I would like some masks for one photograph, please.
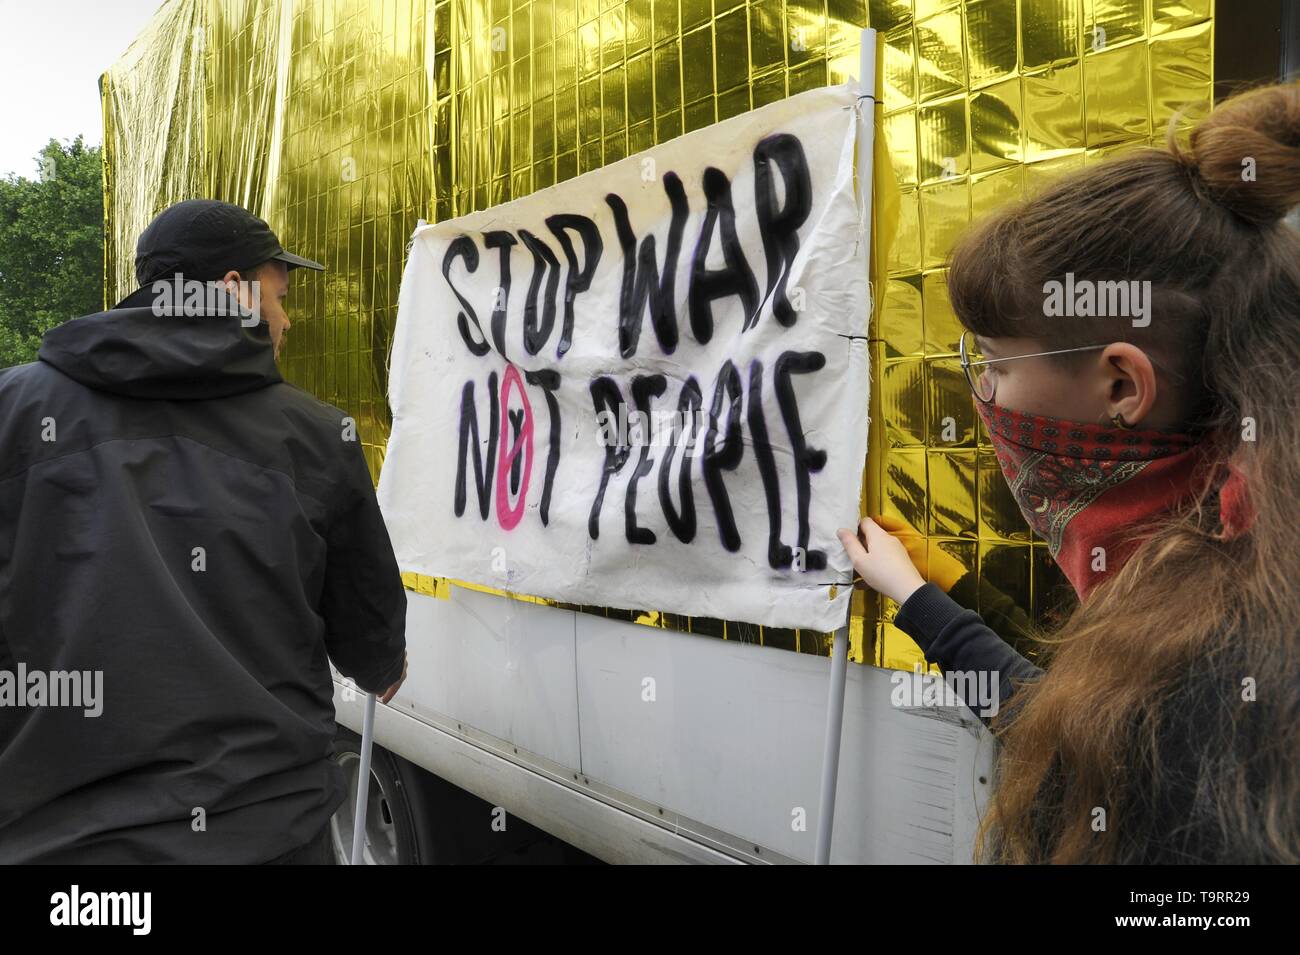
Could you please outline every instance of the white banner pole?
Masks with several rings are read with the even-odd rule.
[[[818,820],[814,864],[829,865],[834,817],[847,671],[849,628],[847,624],[834,632]],[[867,266],[870,270],[875,89],[876,30],[863,28],[860,37],[860,87],[864,92],[858,102],[857,179],[864,212],[862,241],[866,252]],[[874,309],[874,289],[869,295],[869,309]]]
[[[363,864],[371,762],[373,743],[376,694],[372,692],[367,694],[363,720],[363,727],[354,820],[353,839],[349,863],[353,865]]]

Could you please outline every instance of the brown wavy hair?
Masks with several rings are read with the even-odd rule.
[[[1054,347],[1114,340],[1132,340],[1178,377],[1157,379],[1178,396],[1187,428],[1202,429],[1213,460],[1240,469],[1255,517],[1247,533],[1226,540],[1219,519],[1220,477],[1207,481],[1195,503],[1145,533],[1136,553],[1044,640],[1046,673],[1016,691],[992,726],[1000,742],[994,791],[976,843],[980,861],[1024,863],[1300,863],[1300,509],[1300,234],[1282,219],[1300,202],[1300,84],[1253,89],[1224,101],[1183,138],[1170,131],[1167,149],[1137,149],[1064,178],[1032,198],[986,218],[965,234],[951,257],[948,281],[953,306],[964,327],[987,338],[1022,337]],[[1065,318],[1044,316],[1043,284],[1069,272],[1077,279],[1151,281],[1153,305],[1149,327],[1137,329],[1129,318]]]

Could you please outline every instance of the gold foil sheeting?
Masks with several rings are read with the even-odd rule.
[[[888,257],[872,275],[880,307],[873,324],[873,431],[863,508],[898,515],[1037,614],[1057,574],[1025,529],[981,439],[954,354],[958,326],[944,292],[943,263],[954,239],[973,217],[1021,195],[1057,171],[1159,136],[1176,111],[1210,102],[1212,22],[1211,2],[850,0],[440,0],[168,0],[133,46],[101,79],[105,115],[106,273],[109,304],[131,291],[134,239],[153,215],[171,202],[201,194],[240,203],[268,220],[287,247],[327,264],[327,273],[294,272],[283,370],[287,378],[355,415],[376,476],[388,434],[387,363],[406,243],[419,219],[443,219],[498,204],[777,99],[857,76],[859,29],[869,23],[881,32],[882,133],[892,160],[877,166],[877,220],[898,218],[892,241],[876,237]],[[829,652],[827,635],[674,615],[579,608],[639,623],[816,653]],[[920,653],[890,622],[895,609],[858,593],[851,630],[853,658],[910,669]],[[411,590],[445,596],[447,581],[406,575]]]

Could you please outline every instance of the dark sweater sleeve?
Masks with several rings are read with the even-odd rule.
[[[926,583],[904,602],[893,622],[917,643],[928,661],[937,664],[945,674],[955,671],[974,674],[987,673],[992,686],[996,686],[1000,707],[1014,692],[1016,684],[1036,680],[1044,672],[1020,654],[993,631],[975,611],[964,608],[933,583]],[[988,726],[992,717],[972,707],[973,712]]]

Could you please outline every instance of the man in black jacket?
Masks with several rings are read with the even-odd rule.
[[[335,728],[330,660],[359,686],[390,700],[405,676],[405,595],[353,419],[280,379],[274,356],[288,322],[281,303],[289,268],[322,266],[284,251],[265,222],[230,204],[195,199],[166,209],[141,236],[135,265],[141,288],[109,311],[71,321],[46,333],[36,362],[0,371],[0,862],[261,862],[289,859],[319,841],[344,793],[342,773],[331,758]]]

